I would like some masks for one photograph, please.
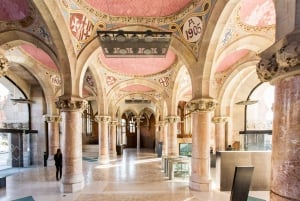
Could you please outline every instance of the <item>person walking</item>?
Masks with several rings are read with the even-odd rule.
[[[56,177],[57,181],[61,179],[62,175],[62,154],[60,149],[58,147],[56,154],[54,156],[55,163],[56,169]]]

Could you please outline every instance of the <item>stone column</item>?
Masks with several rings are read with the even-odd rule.
[[[226,149],[225,144],[225,123],[227,122],[227,118],[226,117],[222,117],[218,116],[220,117],[215,117],[212,119],[215,124],[215,150],[218,151],[224,151]]]
[[[103,115],[101,116],[96,116],[96,121],[98,122],[99,136],[99,151],[98,162],[101,164],[105,164],[109,163],[109,141],[108,143],[109,137],[109,128],[108,128],[111,118],[112,117]]]
[[[208,98],[202,98],[200,99],[194,99],[188,103],[188,109],[192,114],[192,122],[193,126],[192,133],[192,168],[190,180],[189,185],[191,189],[198,191],[210,191],[211,187],[210,168],[210,136],[211,116],[211,112],[215,109],[216,103],[214,99]]]
[[[160,131],[159,130],[160,128],[159,124],[155,124],[155,136],[154,141],[155,145],[154,150],[156,154],[157,151],[158,146],[157,148],[158,145],[158,142],[160,142]]]
[[[62,97],[55,103],[60,110],[62,119],[62,135],[61,146],[63,157],[63,166],[61,187],[61,191],[65,193],[70,193],[78,191],[82,189],[84,185],[84,182],[82,170],[82,112],[86,106],[86,102],[79,98],[74,98]]]
[[[140,118],[136,118],[136,122],[137,136],[137,152],[141,151],[140,150],[140,127],[141,119]]]
[[[283,39],[277,42],[272,46],[260,55],[262,59],[257,66],[257,73],[261,81],[266,82],[270,82],[275,85],[274,117],[273,121],[272,142],[271,174],[270,193],[270,201],[295,201],[300,199],[300,181],[299,177],[300,173],[300,111],[300,40],[299,42],[300,34],[294,33],[288,35]]]
[[[59,126],[60,120],[61,122],[61,117],[58,115],[45,115],[44,118],[48,125],[48,140],[49,150],[49,154],[53,156],[56,152],[57,150],[60,146]],[[52,157],[47,158],[50,160],[54,158]]]
[[[179,154],[177,138],[177,125],[179,118],[180,117],[174,116],[169,116],[167,117],[168,129],[168,155],[171,156],[178,156]]]
[[[116,146],[117,130],[117,126],[118,122],[117,121],[113,121],[110,123],[111,129],[110,128],[109,144],[109,153],[110,157],[114,158],[117,157]]]
[[[163,144],[162,151],[162,155],[166,156],[167,154],[168,156],[168,126],[166,122],[165,121],[161,121],[161,136],[163,137],[161,137]]]

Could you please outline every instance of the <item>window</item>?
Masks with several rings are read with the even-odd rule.
[[[83,125],[82,130],[83,128],[83,134],[85,134],[87,136],[92,136],[92,131],[93,133],[92,127],[93,121],[92,123],[93,116],[93,112],[91,104],[91,102],[88,102],[87,108],[83,113]]]

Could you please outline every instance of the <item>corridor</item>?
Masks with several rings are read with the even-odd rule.
[[[55,178],[55,168],[53,164],[46,167],[38,167],[24,168],[20,169],[12,176],[7,177],[7,183],[6,190],[0,189],[0,201],[6,201],[18,199],[23,197],[32,196],[35,201],[104,201],[197,201],[229,201],[230,192],[221,192],[214,190],[211,192],[197,192],[189,190],[188,183],[188,178],[181,178],[177,177],[171,181],[165,176],[161,169],[161,158],[157,158],[155,153],[145,150],[141,150],[138,154],[135,149],[125,149],[122,156],[119,156],[115,161],[111,161],[109,165],[99,165],[96,159],[97,153],[83,153],[83,166],[85,185],[84,189],[80,192],[69,194],[60,192],[59,185]],[[250,192],[250,195],[268,200],[268,192]],[[212,175],[214,175],[214,169],[212,169]]]

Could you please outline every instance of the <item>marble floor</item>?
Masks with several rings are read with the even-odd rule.
[[[138,152],[134,149],[125,149],[123,155],[118,157],[115,161],[111,161],[109,165],[99,165],[96,159],[96,155],[92,153],[84,153],[83,168],[84,171],[85,185],[84,189],[79,192],[73,193],[61,193],[59,190],[60,182],[55,180],[55,168],[52,164],[47,167],[38,167],[22,168],[15,174],[7,177],[6,185],[6,189],[0,189],[0,201],[8,201],[28,196],[32,196],[35,201],[132,201],[225,201],[229,201],[230,197],[230,192],[221,192],[215,189],[210,192],[198,192],[190,190],[188,186],[188,177],[184,178],[177,178],[170,180],[165,176],[161,169],[161,158],[157,158],[155,153],[145,150]],[[249,195],[264,199],[269,201],[269,192],[263,191],[249,192]],[[212,179],[214,173],[214,169],[212,169]]]

